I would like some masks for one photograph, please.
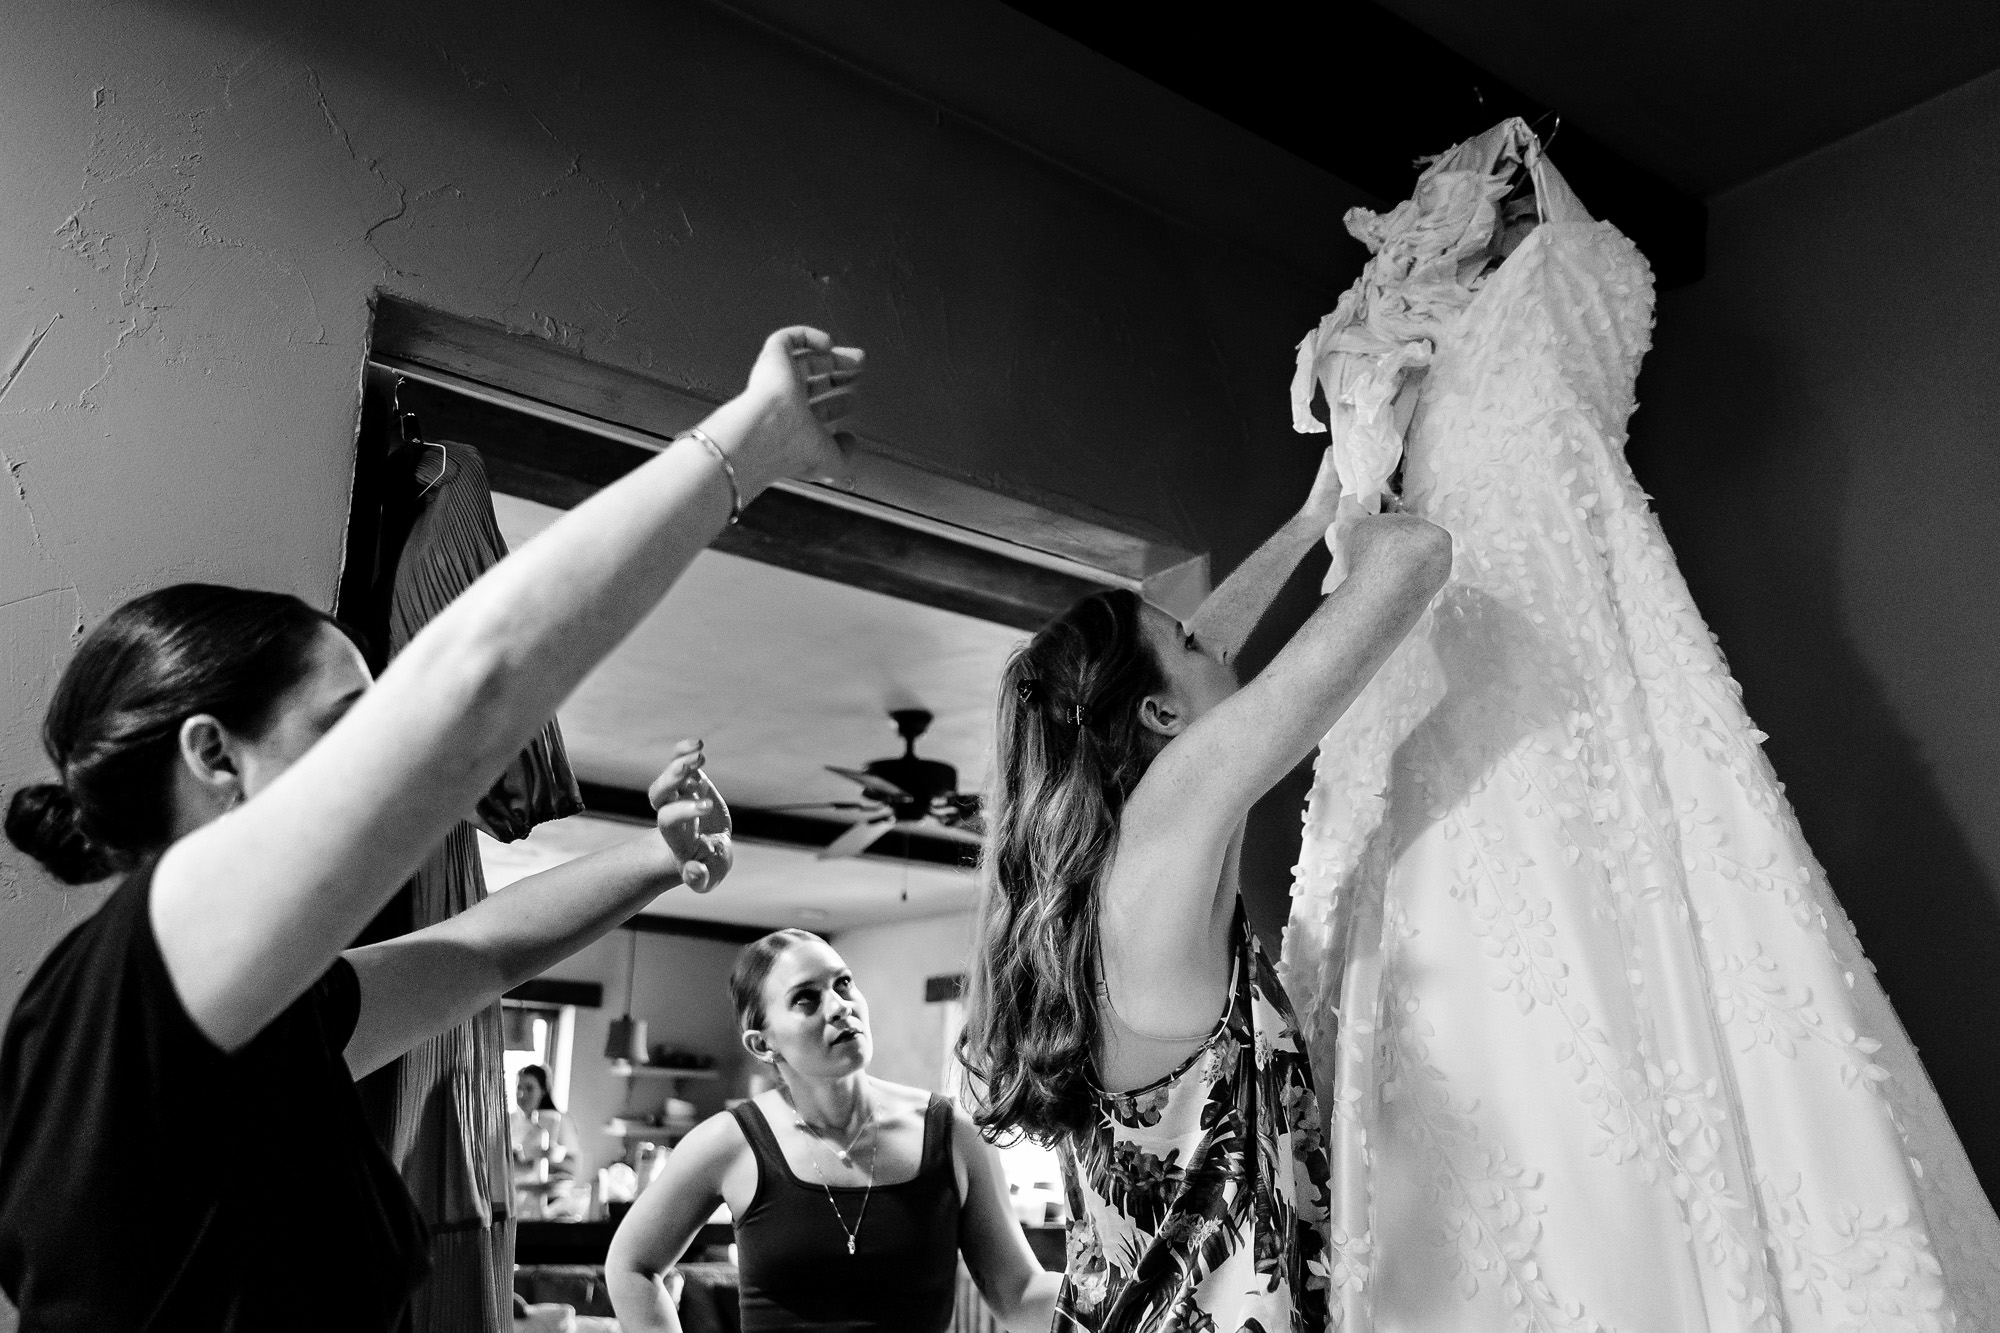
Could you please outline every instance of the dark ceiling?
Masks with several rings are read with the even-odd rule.
[[[1352,271],[1338,217],[1352,203],[1387,204],[1408,195],[1416,161],[1517,113],[1553,138],[1552,156],[1590,209],[1618,224],[1644,248],[1665,287],[1695,280],[1703,268],[1708,197],[2000,67],[2000,0],[1319,0],[1314,4],[1139,10],[1058,0],[875,0],[859,5],[798,4],[796,0],[715,0],[719,4],[1193,225],[1230,236],[1314,274]]]
[[[1705,259],[1705,209],[1697,196],[1615,152],[1573,117],[1564,124],[1562,105],[1529,97],[1492,73],[1479,60],[1452,50],[1390,11],[1362,0],[1324,0],[1308,8],[1235,7],[1228,22],[1191,25],[1133,21],[1130,11],[1070,4],[1062,0],[1005,0],[1010,8],[1387,201],[1407,196],[1420,158],[1441,151],[1511,115],[1527,119],[1549,143],[1561,138],[1555,155],[1562,171],[1594,214],[1617,223],[1647,254],[1663,286],[1675,286],[1699,278]]]
[[[1626,158],[1701,198],[1712,196],[2000,67],[2000,3],[1990,0],[1563,0],[1380,0],[1380,5],[1529,96],[1555,108]]]
[[[1423,128],[1509,100],[1557,112],[1573,127],[1680,191],[1705,199],[2000,67],[2000,3],[1990,0],[1459,0],[1326,0],[1311,7],[1236,6],[1225,24],[1133,23],[1128,12],[1043,0],[1007,0],[1010,6],[1268,137],[1315,159],[1328,153],[1351,154],[1361,147],[1312,142],[1404,137],[1404,124]]]

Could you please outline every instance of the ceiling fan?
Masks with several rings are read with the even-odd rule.
[[[856,857],[892,830],[916,831],[919,825],[972,841],[984,836],[980,795],[957,791],[957,770],[950,764],[917,756],[914,745],[930,726],[934,715],[926,709],[892,709],[889,715],[906,747],[902,756],[872,760],[859,769],[826,764],[827,770],[858,784],[862,789],[860,801],[817,802],[806,805],[774,807],[781,810],[822,809],[864,812],[864,816],[818,853],[818,860]]]

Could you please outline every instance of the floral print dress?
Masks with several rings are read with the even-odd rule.
[[[1289,1002],[1238,909],[1234,930],[1236,958],[1227,1010],[1203,1045],[1170,1075],[1130,1093],[1099,1093],[1097,1125],[1064,1141],[1061,1152],[1071,1216],[1066,1277],[1058,1299],[1056,1333],[1192,1330],[1202,1333],[1317,1333],[1327,1324],[1332,1257],[1328,1243],[1329,1175],[1313,1080]]]

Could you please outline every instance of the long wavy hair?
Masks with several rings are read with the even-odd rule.
[[[1140,704],[1167,682],[1143,631],[1140,598],[1127,590],[1085,597],[1015,653],[1002,674],[996,733],[996,778],[983,871],[983,899],[968,986],[967,1022],[956,1049],[974,1084],[976,1121],[992,1136],[1025,1135],[1046,1142],[1088,1127],[1094,1116],[1094,1066],[1099,1036],[1099,886],[1114,853],[1123,806],[1164,742],[1141,723]]]

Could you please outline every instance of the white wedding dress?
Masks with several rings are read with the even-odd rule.
[[[1357,286],[1301,348],[1298,409],[1323,387],[1344,482],[1371,499],[1403,460],[1402,503],[1453,532],[1454,574],[1432,609],[1321,746],[1283,954],[1285,980],[1309,1038],[1330,1121],[1337,1326],[1350,1330],[1492,1333],[1496,1330],[2000,1330],[2000,1224],[1803,836],[1621,449],[1653,313],[1650,271],[1626,237],[1587,216],[1515,120],[1439,159],[1410,201],[1387,215],[1350,214],[1350,228],[1377,252]],[[1542,222],[1495,271],[1474,277],[1515,166],[1531,172]]]

